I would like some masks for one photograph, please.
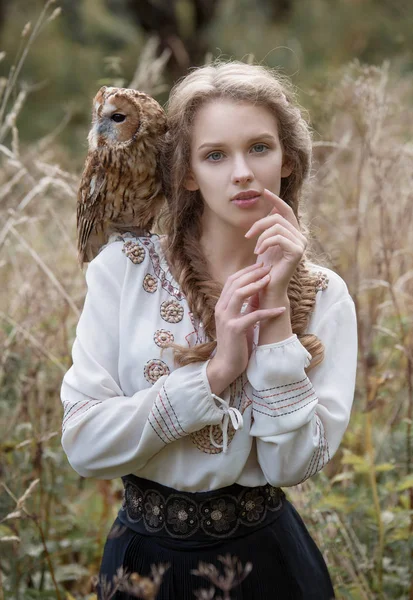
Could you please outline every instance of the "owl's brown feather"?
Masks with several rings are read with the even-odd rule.
[[[110,88],[102,87],[93,101],[93,123],[89,135],[89,150],[78,193],[77,217],[78,235],[78,255],[80,264],[91,261],[113,232],[131,231],[142,234],[149,231],[164,201],[158,160],[161,141],[166,131],[166,116],[162,108],[153,98],[139,91],[121,88]],[[121,123],[115,121],[120,115],[125,117]]]

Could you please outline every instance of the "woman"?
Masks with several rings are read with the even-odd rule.
[[[311,136],[287,82],[265,67],[232,62],[197,68],[172,89],[168,106],[169,131],[162,154],[168,205],[165,215],[158,215],[163,237],[153,234],[110,242],[90,264],[87,274],[88,291],[73,348],[73,364],[61,385],[65,414],[62,444],[73,467],[81,476],[107,479],[122,477],[126,493],[115,524],[122,534],[108,537],[99,574],[111,581],[119,566],[146,576],[152,564],[170,563],[157,598],[185,600],[207,583],[191,572],[202,561],[220,566],[217,556],[229,554],[253,565],[252,571],[231,593],[232,598],[252,600],[276,598],[328,600],[335,595],[323,557],[282,488],[299,484],[323,468],[337,450],[349,421],[354,392],[357,352],[355,308],[344,281],[333,271],[310,263],[306,254],[306,229],[299,216],[300,192],[310,169]]]

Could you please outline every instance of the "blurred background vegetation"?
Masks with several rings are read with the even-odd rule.
[[[190,67],[218,56],[262,62],[291,76],[314,127],[314,171],[307,197],[307,210],[318,255],[345,279],[358,308],[360,345],[357,389],[352,419],[340,450],[322,473],[288,492],[325,555],[340,599],[413,599],[413,476],[412,472],[413,342],[413,204],[412,200],[413,114],[413,4],[407,0],[155,0],[62,0],[45,4],[39,0],[0,0],[0,264],[0,600],[21,600],[38,598],[91,599],[104,542],[121,500],[121,481],[82,480],[70,467],[60,445],[61,406],[58,394],[62,377],[70,365],[70,353],[85,292],[84,278],[76,264],[76,193],[86,152],[92,99],[101,84],[138,85],[164,103],[172,83]]]
[[[20,117],[23,139],[32,140],[48,133],[63,119],[67,109],[72,111],[71,121],[59,138],[79,167],[82,163],[85,146],[85,136],[90,120],[90,100],[100,85],[114,82],[125,85],[131,81],[149,31],[173,38],[175,28],[179,32],[190,60],[194,57],[203,63],[202,48],[214,55],[241,59],[249,54],[273,67],[281,67],[301,89],[303,104],[311,110],[312,102],[306,95],[311,90],[331,84],[338,67],[355,58],[370,64],[381,64],[383,60],[392,59],[392,69],[400,73],[411,72],[413,68],[413,5],[407,0],[258,0],[254,2],[247,0],[136,0],[62,0],[59,4],[62,8],[62,16],[45,27],[26,60],[20,78],[33,89]],[[0,46],[6,53],[3,63],[3,75],[7,74],[24,42],[20,35],[27,21],[34,22],[43,4],[41,0],[2,0],[2,23],[0,33]],[[167,84],[186,69],[184,56],[181,70],[176,68],[167,74]],[[196,4],[203,6],[205,14],[198,25],[195,12]],[[193,48],[196,39],[199,45],[198,54]],[[158,99],[166,101],[166,90]],[[171,15],[175,3],[175,21]],[[158,10],[147,8],[150,4]]]

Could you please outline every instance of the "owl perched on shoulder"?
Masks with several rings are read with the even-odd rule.
[[[166,132],[166,114],[156,100],[144,93],[136,90],[103,86],[96,95],[93,101],[92,127],[88,135],[89,149],[79,189],[77,205],[78,257],[80,265],[91,261],[113,233],[129,231],[138,235],[142,235],[149,231],[153,224],[155,216],[164,202],[158,157],[163,137]]]

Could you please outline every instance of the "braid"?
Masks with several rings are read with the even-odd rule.
[[[189,301],[194,313],[199,316],[205,331],[211,339],[215,339],[216,334],[214,313],[216,303],[222,290],[222,286],[216,282],[212,281],[209,272],[205,258],[199,244],[200,234],[200,219],[191,229],[187,229],[184,235],[184,245],[185,255],[189,257],[188,261],[190,273],[188,277],[194,287],[193,290],[188,284]]]
[[[313,368],[323,360],[324,352],[324,347],[318,337],[313,334],[305,334],[315,305],[317,289],[318,274],[311,274],[305,263],[304,257],[298,265],[290,281],[288,289],[288,296],[290,301],[292,330],[297,336],[302,344],[312,356],[312,360],[309,369]]]
[[[195,362],[208,360],[216,346],[215,305],[222,291],[222,286],[212,280],[208,268],[207,263],[200,247],[199,241],[201,233],[201,213],[197,215],[192,214],[190,219],[184,219],[188,224],[175,237],[175,241],[167,249],[167,259],[174,272],[178,274],[176,278],[185,296],[190,309],[202,324],[205,335],[210,341],[191,348],[186,348],[174,343],[169,344],[174,350],[174,359],[178,366],[182,366]]]

